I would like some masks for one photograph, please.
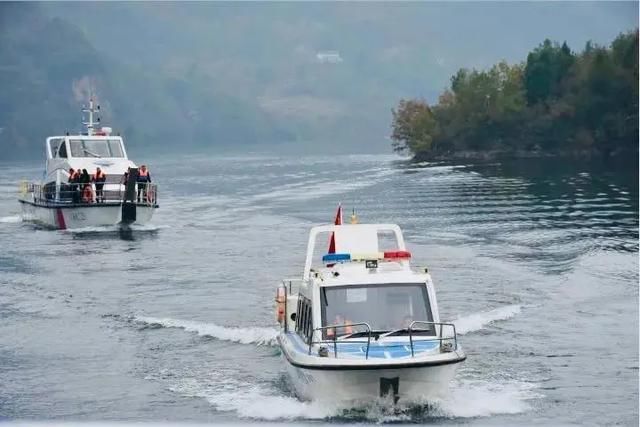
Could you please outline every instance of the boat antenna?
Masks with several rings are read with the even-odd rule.
[[[83,106],[82,113],[88,113],[88,120],[84,122],[84,114],[83,117],[83,124],[87,129],[87,135],[90,136],[94,135],[94,128],[96,124],[100,123],[100,119],[101,118],[97,117],[94,122],[94,114],[98,115],[97,114],[100,110],[100,106],[95,104],[94,105],[93,97],[90,97],[89,102],[89,107]]]

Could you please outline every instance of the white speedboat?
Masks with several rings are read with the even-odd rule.
[[[157,206],[157,185],[150,182],[138,182],[138,175],[148,173],[140,171],[134,163],[128,159],[123,140],[120,136],[111,135],[111,128],[105,127],[96,130],[94,116],[100,108],[91,101],[87,109],[82,110],[89,115],[85,123],[87,133],[75,135],[55,136],[47,138],[45,143],[46,159],[46,166],[43,180],[39,182],[21,182],[19,198],[23,221],[35,222],[55,229],[72,229],[107,226],[128,226],[132,224],[147,224],[151,219]],[[101,169],[102,179],[89,182],[75,182],[70,175],[70,170],[80,171],[84,169],[91,175],[96,174],[97,168]]]
[[[299,398],[306,400],[349,401],[368,401],[381,397],[411,401],[430,401],[444,397],[458,365],[467,358],[458,343],[454,324],[440,322],[434,286],[427,270],[413,271],[401,230],[395,224],[350,224],[318,226],[311,229],[302,280],[286,280],[278,287],[276,297],[276,315],[281,327],[278,340],[291,382]],[[330,233],[335,243],[335,252],[320,257],[316,249],[319,235]],[[392,250],[380,251],[381,246],[389,241],[389,237],[394,241]]]

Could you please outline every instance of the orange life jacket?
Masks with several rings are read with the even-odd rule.
[[[138,174],[139,176],[143,177],[147,177],[148,175],[148,170],[143,170],[145,171],[140,170]]]
[[[93,176],[93,180],[96,181],[105,177],[105,176],[104,172],[100,171],[101,172],[96,172]]]

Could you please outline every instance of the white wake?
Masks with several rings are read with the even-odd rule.
[[[0,217],[0,223],[18,223],[22,221],[22,219],[20,216],[16,215],[14,216],[10,216]]]
[[[357,405],[326,401],[303,402],[294,397],[284,395],[282,391],[265,384],[256,384],[238,380],[231,375],[218,372],[212,374],[210,378],[193,378],[183,379],[180,384],[169,388],[174,392],[187,396],[205,398],[217,411],[234,412],[239,418],[265,421],[286,420],[321,420],[336,419],[382,423],[387,422],[422,422],[434,418],[462,418],[485,417],[501,414],[516,414],[532,409],[529,401],[542,396],[535,391],[536,384],[524,382],[493,383],[480,381],[463,381],[453,383],[448,397],[442,400],[433,402],[407,402],[394,405],[390,401],[378,400]]]
[[[497,321],[506,320],[515,316],[521,311],[521,305],[509,305],[507,306],[501,307],[488,311],[461,317],[453,321],[456,327],[456,332],[461,335],[483,329],[487,325]]]
[[[151,326],[155,325],[168,328],[179,328],[189,332],[194,332],[201,336],[207,336],[221,340],[229,341],[244,344],[269,345],[275,345],[278,332],[276,328],[256,327],[229,327],[221,326],[211,323],[182,320],[167,318],[159,318],[140,316],[136,316],[133,320]]]

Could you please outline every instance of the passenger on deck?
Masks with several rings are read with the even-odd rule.
[[[137,198],[138,202],[147,201],[147,188],[150,182],[151,182],[151,178],[148,170],[146,165],[141,165],[140,169],[138,172],[137,182],[138,186],[137,193]]]
[[[68,172],[69,175],[68,180],[68,185],[61,185],[60,192],[61,190],[61,198],[65,199],[69,199],[69,198],[73,199],[74,188],[73,181],[73,177],[76,171],[72,168],[70,168]]]
[[[91,184],[91,178],[86,169],[82,169],[82,173],[80,177],[80,182],[82,190],[82,202],[89,203],[93,202],[93,190]]]
[[[80,199],[80,190],[79,186],[80,176],[80,171],[69,168],[69,177],[68,181],[70,185],[69,184],[69,188],[71,193],[72,203],[79,203]]]
[[[104,203],[104,195],[103,190],[104,184],[106,180],[106,175],[101,171],[100,167],[97,167],[96,172],[93,176],[92,179],[95,184],[96,194],[96,203]]]

